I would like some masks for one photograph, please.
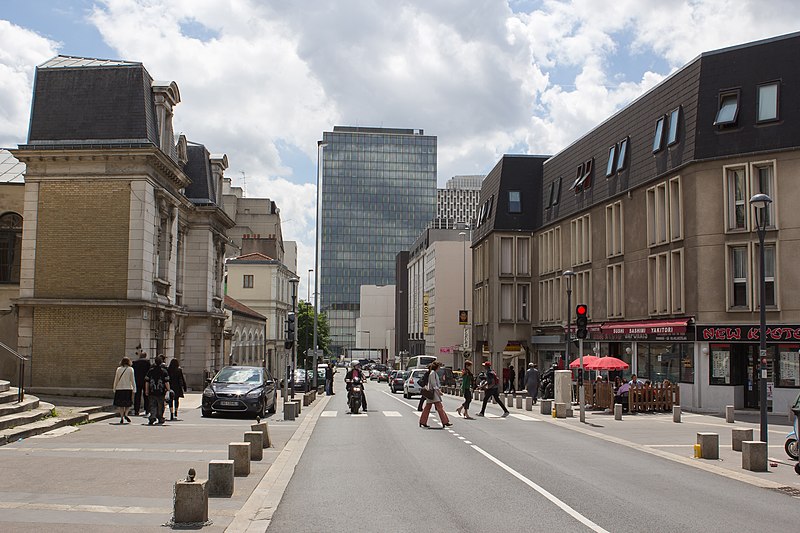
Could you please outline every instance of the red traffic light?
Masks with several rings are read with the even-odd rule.
[[[586,316],[588,313],[588,306],[584,304],[579,304],[576,308],[576,312],[577,316]]]

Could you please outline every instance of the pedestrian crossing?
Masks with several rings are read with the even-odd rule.
[[[335,410],[325,410],[320,415],[321,417],[332,418],[337,417],[340,412],[345,416],[352,418],[366,418],[370,416],[382,416],[390,418],[405,418],[410,417],[416,419],[419,417],[419,413],[415,411],[404,413],[397,411],[369,411],[366,413],[362,412],[355,415],[346,410],[339,411]],[[539,420],[533,417],[516,413],[511,413],[509,417],[526,422],[538,422]],[[508,419],[492,413],[486,413],[484,418],[491,421],[501,421]],[[456,411],[446,413],[451,417],[457,420],[461,417]]]

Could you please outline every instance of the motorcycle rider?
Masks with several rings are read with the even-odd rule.
[[[348,403],[349,406],[351,384],[354,377],[361,379],[361,387],[362,409],[365,413],[367,410],[367,402],[365,394],[365,378],[358,361],[354,361],[351,366],[351,368],[346,374],[345,378]]]

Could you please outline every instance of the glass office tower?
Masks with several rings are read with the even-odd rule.
[[[436,213],[437,140],[435,136],[424,136],[423,130],[409,129],[352,127],[335,126],[332,132],[324,132],[322,156],[320,270],[320,307],[327,315],[330,328],[332,353],[340,355],[356,345],[356,320],[359,316],[360,285],[393,285],[395,281],[395,258],[398,252],[407,250]],[[372,332],[373,336],[384,337],[384,333]]]

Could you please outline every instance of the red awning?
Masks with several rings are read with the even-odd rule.
[[[605,334],[615,335],[638,334],[656,335],[661,334],[681,334],[686,333],[690,319],[686,318],[676,319],[647,321],[631,322],[610,322],[604,323],[601,327],[601,331]]]

